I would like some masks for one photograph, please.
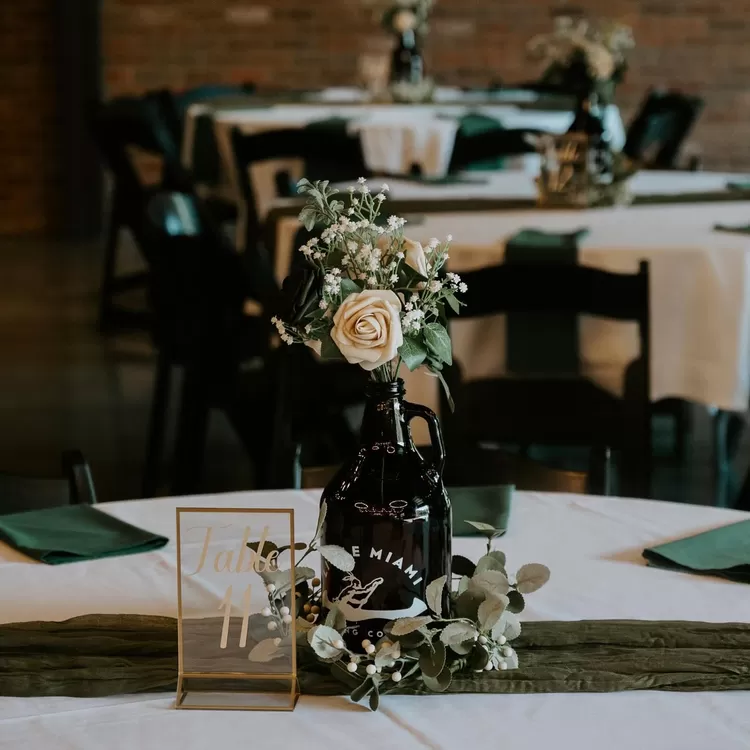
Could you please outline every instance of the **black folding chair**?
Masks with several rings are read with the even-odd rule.
[[[542,313],[568,316],[589,315],[638,323],[641,356],[627,368],[623,398],[618,398],[582,377],[526,374],[470,381],[464,379],[460,363],[446,370],[445,376],[455,397],[455,413],[444,403],[441,409],[447,449],[464,455],[485,445],[587,446],[592,449],[589,471],[591,491],[604,492],[607,485],[604,456],[609,448],[622,450],[620,491],[631,496],[648,497],[651,491],[650,364],[649,322],[649,265],[644,261],[636,275],[617,274],[574,265],[531,264],[503,264],[463,274],[468,290],[460,319],[515,313]]]

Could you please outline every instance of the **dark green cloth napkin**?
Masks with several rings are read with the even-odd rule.
[[[669,569],[723,577],[737,582],[750,583],[750,520],[739,522],[644,550],[643,555],[650,565]]]
[[[746,192],[750,191],[750,182],[744,181],[746,182],[735,181],[731,181],[733,182],[728,182],[726,186],[729,190]]]
[[[744,234],[750,234],[750,224],[746,225],[742,225],[732,226],[718,224],[714,226],[714,230],[724,232]]]
[[[518,651],[521,669],[458,676],[452,681],[448,693],[536,693],[611,692],[633,690],[702,691],[750,690],[750,624],[610,620],[567,622],[524,622],[522,636],[512,644]],[[177,624],[175,619],[140,615],[89,615],[62,622],[30,622],[0,626],[0,695],[20,697],[48,696],[99,697],[149,692],[170,692],[176,690],[177,666]],[[307,649],[298,649],[298,673],[302,695],[347,695],[357,683],[345,684],[331,677],[330,666],[314,660]],[[416,694],[428,692],[417,685],[400,683],[389,692]]]
[[[523,376],[570,376],[579,374],[579,340],[577,316],[563,316],[555,314],[519,312],[507,315],[506,336],[507,368],[510,373]],[[533,229],[523,229],[508,240],[506,246],[505,263],[552,265],[577,265],[579,242],[589,231],[584,229],[569,233],[551,233]]]
[[[505,130],[501,122],[490,116],[477,112],[470,112],[460,118],[459,123],[458,135],[468,137],[479,135],[487,132],[500,131]],[[505,160],[502,156],[496,158],[470,164],[467,168],[468,171],[495,171],[503,169],[505,165]]]
[[[87,505],[74,505],[0,516],[0,539],[26,555],[47,564],[53,565],[132,554],[160,549],[168,543],[168,539],[131,525]]]
[[[447,490],[451,502],[453,519],[453,532],[456,537],[481,535],[477,529],[469,525],[465,521],[472,521],[486,523],[497,529],[507,530],[514,485],[498,485],[494,486],[450,487]]]

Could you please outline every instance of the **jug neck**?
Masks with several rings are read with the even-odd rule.
[[[411,441],[404,413],[403,398],[405,392],[403,380],[399,380],[386,383],[370,381],[366,388],[366,402],[361,431],[361,441],[363,446],[371,446],[384,443],[404,447],[411,445]]]

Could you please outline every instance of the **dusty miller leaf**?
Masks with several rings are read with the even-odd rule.
[[[505,573],[505,554],[500,551],[491,551],[478,560],[475,573],[480,573],[489,570],[497,570]]]
[[[274,659],[282,657],[283,653],[278,648],[275,638],[270,638],[261,641],[255,645],[248,655],[248,659],[252,662],[261,663],[272,661]]]
[[[335,647],[331,644],[343,639],[341,635],[334,629],[323,624],[312,629],[308,634],[308,642],[317,656],[323,659],[335,659],[341,656],[342,650]]]
[[[438,617],[442,617],[442,608],[443,594],[447,581],[447,576],[442,576],[429,584],[426,589],[426,600],[429,607]]]
[[[521,567],[516,575],[516,587],[519,592],[523,594],[531,593],[539,589],[549,580],[550,572],[548,568],[542,564],[532,563]]]
[[[419,629],[432,622],[432,617],[428,616],[422,616],[420,617],[402,618],[395,621],[390,625],[390,633],[394,636],[405,636]]]
[[[491,630],[497,624],[508,605],[508,597],[504,596],[489,595],[478,608],[478,618],[481,630],[486,632]]]
[[[476,621],[478,614],[478,608],[486,596],[485,592],[473,590],[469,589],[459,595],[455,605],[456,614],[460,617],[474,621]]]
[[[468,623],[462,622],[452,622],[443,629],[440,635],[440,640],[446,645],[459,644],[471,639],[478,635],[478,632],[474,626]]]
[[[481,573],[476,573],[471,580],[469,590],[474,591],[482,592],[493,595],[502,596],[506,595],[510,588],[510,585],[507,578],[502,571],[488,570]]]
[[[354,569],[355,561],[352,555],[342,547],[335,545],[325,545],[319,548],[320,554],[332,565],[338,569],[345,572],[350,572]]]
[[[491,636],[495,641],[502,635],[509,641],[513,640],[520,636],[521,632],[521,625],[520,621],[516,615],[510,611],[506,610],[498,622],[492,630]]]

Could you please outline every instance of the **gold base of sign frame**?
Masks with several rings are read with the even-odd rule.
[[[191,710],[293,711],[299,697],[299,691],[297,679],[291,675],[279,675],[271,678],[267,675],[260,676],[231,674],[201,675],[180,675],[178,681],[175,708]],[[269,689],[269,680],[278,683],[278,690]],[[235,682],[236,687],[233,691],[227,683]]]

